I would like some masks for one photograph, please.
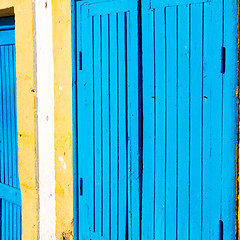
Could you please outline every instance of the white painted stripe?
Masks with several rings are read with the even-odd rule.
[[[38,232],[40,240],[47,240],[56,239],[56,221],[55,198],[55,164],[54,141],[54,75],[53,52],[52,23],[52,5],[51,0],[33,0],[35,43],[35,72],[36,94],[36,128],[38,167],[37,165],[38,185]]]

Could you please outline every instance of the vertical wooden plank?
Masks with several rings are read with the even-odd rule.
[[[128,111],[129,127],[128,125],[129,133],[129,159],[130,157],[129,166],[129,177],[130,182],[129,197],[130,201],[129,212],[129,221],[131,232],[128,234],[130,235],[129,240],[140,239],[141,230],[140,225],[141,220],[140,217],[140,200],[141,195],[140,190],[140,183],[141,175],[140,169],[141,155],[140,142],[142,137],[141,134],[141,126],[139,120],[141,113],[141,103],[139,102],[140,86],[141,82],[138,63],[139,63],[138,46],[137,44],[139,40],[138,37],[138,21],[137,23],[138,16],[137,11],[131,11],[129,15],[129,24],[128,57],[128,65],[129,73],[128,80]]]
[[[20,189],[19,177],[18,172],[18,138],[17,121],[17,96],[16,98],[17,92],[16,94],[17,90],[16,83],[17,82],[16,75],[16,48],[14,44],[13,49],[13,60],[14,64],[13,69],[13,78],[14,94],[14,120],[15,118],[14,127],[14,141],[15,159],[15,169],[14,173],[15,179],[15,186]]]
[[[12,121],[14,121],[12,113],[13,108],[12,103],[11,97],[13,89],[11,89],[12,70],[12,57],[11,46],[7,46],[6,48],[7,54],[7,60],[8,64],[7,69],[7,83],[8,83],[6,91],[7,93],[7,99],[6,99],[8,107],[7,107],[8,125],[7,123],[8,129],[8,145],[9,147],[8,152],[8,156],[9,174],[9,185],[12,186],[13,186],[13,159],[12,140]],[[10,203],[10,207],[11,209],[11,205]],[[10,104],[10,108],[9,106]]]
[[[111,239],[117,239],[117,227],[118,221],[117,223],[118,218],[117,213],[118,204],[117,197],[118,193],[117,192],[117,181],[118,179],[117,172],[118,150],[117,152],[118,138],[117,130],[118,126],[117,117],[118,113],[117,104],[118,93],[117,78],[117,67],[118,63],[117,54],[118,49],[117,48],[117,28],[118,30],[117,21],[117,14],[110,14],[110,30],[111,28],[110,35],[110,121],[111,143],[111,170],[110,168],[111,174]]]
[[[127,158],[127,148],[126,139],[127,141],[126,134],[127,131],[126,126],[126,71],[125,52],[126,54],[125,37],[126,32],[125,25],[125,13],[123,12],[118,14],[118,41],[119,45],[118,49],[119,63],[119,78],[118,85],[119,93],[118,97],[119,105],[119,207],[118,205],[119,211],[119,235],[118,239],[126,239],[126,229],[127,207],[127,178],[126,174]]]
[[[5,225],[6,230],[5,235],[6,238],[4,239],[9,239],[10,234],[9,229],[10,231],[10,223],[9,208],[9,202],[7,201],[5,201],[6,206],[5,209],[6,212],[4,213],[6,214],[5,217],[6,218]]]
[[[166,52],[167,56],[166,65],[166,75],[167,73],[166,80],[166,135],[166,239],[176,239],[176,227],[177,217],[176,219],[177,199],[176,193],[177,191],[177,165],[176,167],[177,159],[177,149],[176,145],[177,141],[177,79],[177,9],[176,7],[166,8]]]
[[[224,40],[223,44],[226,49],[226,70],[223,76],[223,135],[222,142],[223,142],[222,151],[222,218],[224,225],[224,238],[229,239],[234,239],[235,235],[235,215],[234,217],[235,208],[236,182],[235,184],[236,154],[236,141],[237,133],[235,128],[237,121],[237,113],[236,109],[237,105],[237,99],[235,96],[235,91],[237,87],[237,61],[238,57],[237,44],[237,23],[238,19],[237,12],[238,2],[231,0],[233,1],[224,1],[224,27],[223,32],[224,36]]]
[[[137,17],[137,11],[130,11],[127,15],[127,26],[128,30],[127,41],[127,45],[128,53],[127,51],[128,72],[127,76],[128,80],[127,90],[128,122],[128,157],[129,161],[128,168],[128,180],[129,184],[128,189],[128,227],[129,225],[128,238],[131,240],[140,238],[140,206],[139,201],[140,197],[139,186],[139,162],[140,158],[139,153],[139,121],[138,123],[139,115],[139,103],[138,99],[139,89],[139,84],[136,79],[138,75],[138,49],[137,44],[138,40]]]
[[[110,66],[109,55],[109,16],[105,14],[102,18],[102,101],[103,99],[102,106],[102,125],[103,133],[102,131],[103,145],[103,150],[102,148],[103,154],[103,193],[103,236],[110,240],[110,228],[109,221],[110,207],[109,202],[111,197],[109,193],[110,187],[109,175],[110,167],[109,169],[110,153],[110,123],[109,125],[110,117],[110,113],[109,109],[110,103],[110,99],[109,78],[110,80],[109,71]]]
[[[130,142],[131,137],[130,112],[131,111],[130,106],[130,93],[131,73],[131,45],[131,36],[130,32],[132,27],[131,22],[131,15],[128,11],[126,14],[127,22],[126,27],[128,30],[126,38],[127,42],[126,46],[127,50],[126,60],[127,62],[127,86],[126,90],[127,98],[127,116],[128,122],[127,120],[128,137],[128,141],[127,143],[128,147],[127,151],[128,155],[128,164],[127,168],[128,176],[128,194],[127,198],[128,210],[127,222],[128,228],[128,240],[132,240],[132,234],[133,230],[132,221],[132,178],[131,171],[132,165],[131,144],[131,140]]]
[[[2,231],[1,233],[2,239],[6,239],[6,202],[3,198],[2,200],[2,213],[1,211],[2,215]]]
[[[202,30],[202,10],[203,12],[202,4],[191,4],[190,21],[190,87],[190,153],[190,219],[190,239],[201,240],[201,216],[202,214],[201,207],[202,209],[201,202],[202,162],[202,106],[203,102],[202,91],[203,91],[202,86]]]
[[[0,62],[1,60],[0,67],[1,74],[0,77],[1,77],[0,82],[0,116],[2,120],[0,123],[0,134],[1,140],[0,144],[1,148],[0,150],[0,154],[1,160],[0,158],[1,166],[1,170],[0,168],[1,176],[1,183],[4,183],[5,181],[5,169],[4,152],[4,132],[3,115],[4,117],[3,110],[3,76],[4,72],[3,65],[2,61],[4,60],[3,58],[3,54],[2,47],[0,47]]]
[[[11,135],[12,157],[12,186],[16,187],[16,180],[17,176],[16,175],[17,167],[17,163],[16,140],[16,133],[17,133],[15,125],[16,125],[17,120],[15,112],[16,110],[16,106],[15,101],[16,97],[16,90],[14,82],[15,80],[14,73],[14,67],[15,63],[14,54],[14,46],[11,46],[9,49],[10,69],[10,92],[11,112],[11,125],[10,129]]]
[[[155,91],[155,25],[155,11],[149,11],[147,7],[148,2],[144,1],[143,6],[144,10],[142,16],[143,22],[142,22],[143,46],[143,117],[143,184],[143,192],[142,227],[142,239],[155,239],[155,233],[154,229],[155,217],[154,218],[155,210],[155,165],[155,120],[155,104],[156,100]]]
[[[77,95],[78,97],[81,92],[78,79],[80,78],[79,66],[78,57],[79,53],[82,49],[81,42],[81,24],[82,26],[81,17],[81,8],[79,4],[76,4],[76,30],[77,28],[76,35],[76,54],[77,58],[76,62],[77,68]],[[81,203],[83,202],[79,194],[79,186],[81,174],[81,170],[80,166],[81,162],[81,153],[85,153],[84,152],[80,150],[85,148],[81,144],[81,138],[78,139],[77,152],[77,158],[78,162],[77,163],[77,172],[78,170],[77,182],[76,187],[77,185],[77,191],[78,197],[77,195],[78,201],[78,233],[81,237],[82,233],[83,229],[85,229],[80,227],[80,222],[82,222],[81,216],[83,215],[82,207]],[[82,126],[81,121],[84,119],[82,117],[80,121],[78,117],[77,120],[77,136],[81,136],[82,135],[78,135],[82,132],[80,130]],[[79,103],[79,99],[77,96],[77,112],[80,112],[81,106]]]
[[[94,129],[95,137],[94,135],[95,144],[94,148],[95,152],[95,232],[101,236],[101,207],[102,209],[101,202],[101,164],[102,159],[101,130],[102,123],[101,114],[101,107],[102,109],[101,102],[102,104],[101,97],[102,92],[101,79],[101,49],[100,22],[100,16],[94,16],[94,74],[94,121]]]
[[[177,172],[178,180],[178,188],[177,197],[178,201],[177,206],[178,213],[177,214],[177,233],[179,239],[189,239],[189,207],[190,203],[189,198],[189,179],[190,161],[189,156],[190,118],[190,111],[189,107],[190,105],[189,66],[190,47],[189,44],[189,26],[190,22],[189,13],[189,6],[182,5],[184,6],[178,6],[178,64],[177,69],[178,73],[177,92],[178,90],[177,97],[178,95],[177,105],[178,111],[177,115],[178,133],[178,144],[177,148],[178,158],[177,166],[178,170]]]
[[[13,205],[13,239],[17,239],[17,223],[18,225],[17,216],[17,206],[15,205]]]
[[[221,156],[222,134],[222,91],[221,58],[222,32],[222,0],[213,0],[210,4],[204,3],[204,65],[203,88],[204,102],[203,107],[204,111],[203,120],[203,197],[203,234],[202,239],[215,238],[219,238],[219,221],[221,218],[221,189],[222,185],[221,176],[221,162],[222,158]]]
[[[13,204],[9,202],[9,230],[8,228],[9,234],[9,239],[13,239]]]
[[[155,71],[155,86],[156,90],[155,96],[156,100],[156,133],[155,164],[155,233],[156,239],[162,240],[166,240],[166,204],[165,200],[166,194],[165,190],[166,178],[166,157],[165,159],[166,153],[166,113],[166,52],[166,36],[165,27],[166,21],[165,8],[155,9],[155,14],[156,18],[155,23],[155,66],[156,64]]]
[[[7,95],[6,90],[7,86],[6,73],[6,50],[4,46],[1,47],[2,51],[2,84],[3,110],[3,121],[4,141],[4,146],[3,150],[4,154],[4,177],[5,175],[4,183],[7,184],[9,183],[8,164],[8,144],[7,139],[8,141],[7,128],[7,109],[6,102],[3,101],[5,100]]]
[[[21,238],[21,207],[18,206],[17,209],[17,224],[18,222],[17,227],[17,240],[20,240]]]
[[[77,46],[78,51],[82,51],[83,56],[82,71],[78,67],[77,76],[78,79],[77,84],[77,91],[78,97],[77,101],[78,109],[78,157],[78,182],[82,177],[83,181],[83,187],[82,191],[83,195],[79,197],[79,232],[81,237],[86,236],[90,238],[90,234],[94,229],[94,211],[95,206],[94,201],[94,168],[94,155],[93,151],[94,147],[93,143],[94,141],[94,135],[93,130],[94,126],[93,117],[93,84],[94,80],[93,75],[93,28],[92,18],[87,16],[88,7],[79,7],[77,16],[80,24],[83,21],[81,25],[77,25],[79,29],[78,33],[81,34],[78,39]]]

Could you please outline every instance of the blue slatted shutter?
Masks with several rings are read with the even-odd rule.
[[[131,228],[135,234],[132,239],[138,239],[140,231],[139,211],[138,144],[138,114],[138,58],[137,5],[135,0],[121,1],[81,1],[77,2],[77,54],[78,58],[77,75],[78,156],[79,196],[79,239],[125,239],[128,232]]]
[[[21,194],[18,173],[18,161],[17,130],[17,119],[16,96],[16,60],[14,18],[6,18],[0,19],[0,219],[1,239],[21,239],[22,228],[21,217]]]
[[[224,43],[224,24],[223,5],[227,13],[229,10],[222,0],[151,0],[142,2],[143,48],[143,158],[144,165],[143,178],[142,240],[158,239],[205,240],[222,239],[220,227],[223,220],[224,232],[224,239],[234,239],[235,233],[235,172],[236,158],[235,151],[236,133],[235,129],[236,117],[234,110],[236,106],[236,99],[234,95],[234,90],[236,86],[236,78],[226,78],[221,72],[221,49]],[[229,60],[230,67],[226,71],[228,75],[234,75],[237,61],[236,57]],[[229,36],[234,46],[234,31]],[[235,24],[231,21],[230,26]]]

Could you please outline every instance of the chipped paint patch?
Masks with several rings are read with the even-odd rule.
[[[67,167],[65,162],[62,156],[60,156],[58,157],[61,163],[65,173],[65,170],[66,172]]]

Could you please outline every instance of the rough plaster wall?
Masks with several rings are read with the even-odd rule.
[[[19,173],[22,196],[22,210],[23,240],[33,240],[37,239],[37,202],[36,179],[36,163],[35,132],[35,108],[34,63],[33,25],[33,21],[32,0],[2,0],[0,3],[0,16],[6,16],[15,14],[16,28],[16,64],[17,86],[17,113],[18,121],[17,126],[18,126],[19,168]]]
[[[72,70],[71,47],[71,0],[52,0],[53,22],[53,48],[54,56],[55,100],[55,158],[56,180],[56,239],[72,239],[73,225],[72,223],[73,219],[73,180],[72,157]]]

